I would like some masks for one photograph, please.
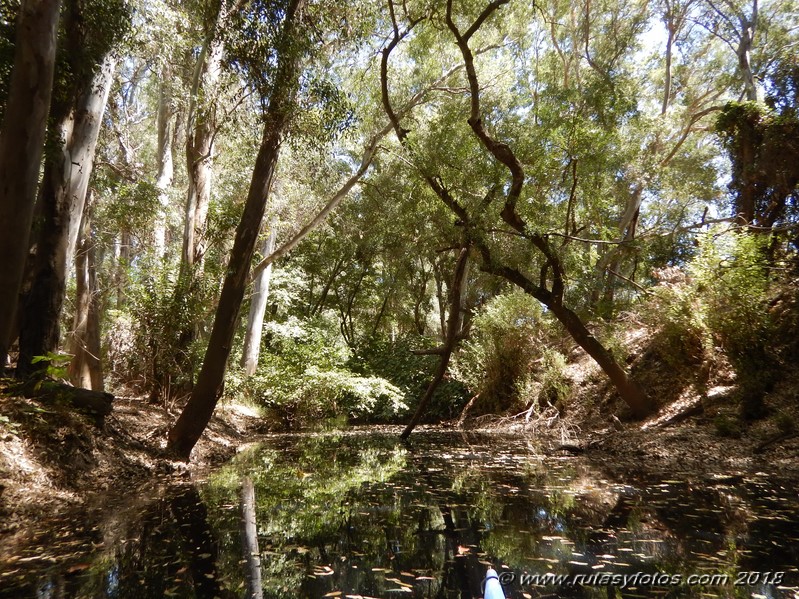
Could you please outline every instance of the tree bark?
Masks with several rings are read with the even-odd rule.
[[[409,423],[401,435],[401,439],[407,439],[421,419],[431,399],[446,373],[451,356],[461,335],[462,313],[462,304],[466,289],[466,281],[468,277],[468,259],[469,249],[468,245],[461,249],[456,265],[450,290],[450,309],[447,321],[444,344],[439,350],[440,359],[433,378],[418,405]]]
[[[0,254],[3,258],[0,268],[0,373],[5,370],[8,349],[15,326],[19,294],[28,255],[29,241],[53,82],[60,0],[24,0],[19,11],[13,68],[9,93],[0,134]]]
[[[300,58],[286,44],[278,53],[275,85],[266,110],[264,129],[242,218],[237,229],[205,358],[190,399],[173,427],[169,432],[167,450],[179,459],[188,461],[191,451],[209,422],[221,393],[226,365],[236,327],[239,312],[248,280],[248,273],[270,189],[282,137],[287,125],[291,109],[295,103],[300,69]],[[294,35],[306,0],[291,0],[286,13],[282,37],[287,43]]]
[[[271,263],[258,273],[255,279],[253,293],[250,306],[242,356],[242,366],[247,376],[252,376],[257,368],[262,336],[263,322],[269,294],[272,266]],[[270,226],[270,232],[264,243],[262,252],[263,256],[269,256],[274,249],[276,237],[276,225],[274,221]]]
[[[65,292],[66,273],[73,260],[85,199],[92,170],[97,140],[111,84],[116,61],[109,53],[96,74],[76,96],[74,106],[67,108],[57,121],[54,138],[63,140],[58,151],[53,150],[46,160],[40,199],[42,211],[42,221],[37,243],[33,282],[25,303],[20,334],[20,353],[17,374],[23,377],[48,364],[45,360],[34,365],[30,361],[36,356],[42,356],[55,351],[59,343],[59,320]]]
[[[738,15],[740,27],[738,45],[736,49],[736,54],[738,58],[738,67],[744,83],[744,94],[747,101],[757,102],[757,96],[754,75],[751,66],[750,56],[754,41],[754,35],[758,19],[758,0],[752,0],[752,11],[751,16],[746,16],[743,12]]]
[[[213,100],[206,99],[216,97],[216,88],[219,82],[224,54],[224,44],[220,34],[230,14],[227,1],[221,0],[216,19],[201,49],[195,69],[190,95],[188,115],[185,157],[189,183],[185,208],[182,263],[185,273],[197,264],[201,269],[206,248],[204,239],[213,175],[213,162],[214,144],[217,130],[216,107]]]
[[[156,222],[154,233],[154,242],[157,258],[163,258],[166,252],[166,241],[167,221],[169,206],[169,189],[172,185],[174,177],[173,148],[174,128],[174,112],[172,106],[172,92],[169,80],[171,76],[171,70],[168,65],[161,70],[161,81],[159,87],[159,99],[157,119],[158,137],[157,153],[158,169],[156,183],[159,199],[159,217]]]
[[[76,285],[76,305],[73,329],[70,344],[70,352],[73,356],[68,371],[71,383],[78,387],[104,392],[101,358],[100,329],[100,311],[98,303],[94,244],[91,233],[91,222],[93,194],[90,190],[87,196],[82,223],[82,236],[75,257]]]

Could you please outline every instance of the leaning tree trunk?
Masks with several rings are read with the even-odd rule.
[[[37,356],[44,356],[56,350],[59,342],[59,320],[64,297],[67,268],[71,264],[78,235],[80,221],[93,165],[95,149],[103,115],[107,101],[116,60],[108,55],[96,75],[77,96],[74,111],[67,110],[58,121],[54,137],[63,139],[63,145],[49,156],[46,161],[40,199],[42,210],[42,221],[37,243],[33,282],[25,303],[20,334],[20,352],[17,375],[25,376],[47,365],[46,360],[35,365],[30,361]]]
[[[450,303],[443,345],[434,352],[440,356],[439,363],[432,379],[418,405],[410,421],[400,436],[402,440],[407,439],[421,419],[436,390],[445,376],[451,356],[462,334],[462,308],[463,300],[466,290],[466,283],[468,276],[468,263],[469,245],[462,247],[457,261],[450,290]]]
[[[275,84],[266,110],[264,129],[242,217],[237,229],[204,362],[190,398],[179,418],[168,434],[168,449],[177,459],[188,460],[192,450],[210,420],[221,393],[226,365],[230,352],[240,308],[248,281],[249,268],[263,217],[279,152],[281,140],[287,125],[292,107],[295,103],[300,69],[299,60],[287,43],[278,54]],[[307,0],[291,0],[286,14],[283,36],[287,42],[295,33],[302,8]]]
[[[94,244],[91,233],[91,223],[93,192],[88,192],[82,221],[80,242],[75,255],[76,295],[76,304],[73,329],[70,341],[70,352],[73,356],[69,366],[68,374],[73,385],[97,391],[104,391],[100,351],[100,312],[97,294],[96,271]]]
[[[272,265],[270,264],[259,272],[255,279],[249,312],[242,356],[242,365],[247,376],[253,375],[257,368],[260,350],[264,317],[268,299]],[[266,257],[270,255],[274,249],[276,238],[276,227],[273,221],[268,236],[264,243],[262,254]]]
[[[28,253],[29,240],[53,81],[56,46],[56,36],[61,0],[24,0],[19,11],[13,70],[0,136],[0,269],[0,372],[4,371],[11,334],[15,327],[18,298]]]

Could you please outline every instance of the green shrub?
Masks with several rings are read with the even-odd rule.
[[[724,350],[737,375],[739,397],[742,415],[747,418],[759,417],[764,414],[763,395],[772,387],[776,361],[769,341],[775,328],[767,309],[769,281],[765,260],[766,237],[735,231],[721,232],[715,229],[699,238],[699,253],[687,267],[688,277],[675,270],[660,277],[668,279],[656,288],[654,298],[649,307],[649,320],[659,328],[658,337],[662,357],[673,367],[688,363],[696,364],[712,355],[716,347]]]
[[[117,317],[121,322],[130,319],[132,337],[129,341],[133,350],[125,370],[127,379],[139,381],[139,386],[150,391],[151,399],[165,399],[190,388],[193,381],[195,369],[201,362],[204,343],[197,338],[208,318],[208,309],[211,286],[208,279],[179,274],[176,267],[172,268],[156,262],[140,280],[131,282],[128,289],[130,303],[128,316],[118,313]]]
[[[415,410],[431,381],[439,358],[432,355],[417,355],[412,351],[422,348],[425,340],[417,336],[402,336],[392,341],[384,338],[373,338],[359,348],[348,363],[349,368],[363,375],[382,377],[398,388],[402,390],[409,414]],[[457,417],[468,399],[468,391],[460,381],[447,377],[438,386],[423,416],[423,422],[439,422]]]
[[[464,343],[451,368],[454,377],[462,382],[472,394],[481,394],[473,413],[499,413],[523,402],[518,390],[527,386],[526,378],[531,370],[534,361],[542,356],[541,350],[548,327],[538,302],[520,290],[514,290],[494,297],[482,307],[473,320],[470,339]]]
[[[240,369],[231,368],[227,374],[225,392],[230,398],[239,396],[265,409],[275,421],[287,428],[305,427],[322,419],[346,418],[367,421],[386,421],[394,419],[407,410],[403,390],[378,376],[364,376],[349,369],[347,363],[351,357],[350,350],[340,337],[334,320],[323,316],[305,321],[291,316],[284,321],[266,323],[258,369],[252,377],[245,377]]]
[[[698,290],[707,297],[706,321],[717,345],[724,349],[737,374],[741,412],[745,418],[755,418],[764,415],[763,395],[770,390],[774,382],[775,365],[769,342],[774,329],[767,308],[769,282],[765,256],[768,237],[740,232],[731,232],[713,239],[708,235],[701,242],[701,252],[691,265],[692,274],[696,278]]]
[[[542,362],[537,374],[541,387],[538,398],[538,403],[542,408],[549,404],[560,408],[570,392],[570,379],[566,376],[565,371],[567,364],[566,357],[556,350],[545,348],[542,352]]]

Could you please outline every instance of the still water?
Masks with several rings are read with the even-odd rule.
[[[487,567],[499,570],[507,597],[776,597],[799,598],[799,496],[795,488],[763,473],[715,473],[691,482],[677,473],[648,480],[611,478],[600,465],[583,458],[541,457],[532,444],[522,438],[442,432],[416,432],[408,445],[398,441],[396,434],[352,431],[317,435],[270,435],[198,484],[168,485],[142,492],[91,522],[79,523],[85,530],[58,555],[56,539],[4,568],[0,576],[0,596],[144,598],[176,597],[351,598],[478,598]]]

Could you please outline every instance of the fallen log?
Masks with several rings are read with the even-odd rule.
[[[51,380],[37,380],[24,383],[21,387],[21,393],[25,398],[34,399],[45,404],[63,404],[94,417],[96,425],[102,428],[105,416],[111,413],[114,396],[109,393],[74,387],[67,384]]]

